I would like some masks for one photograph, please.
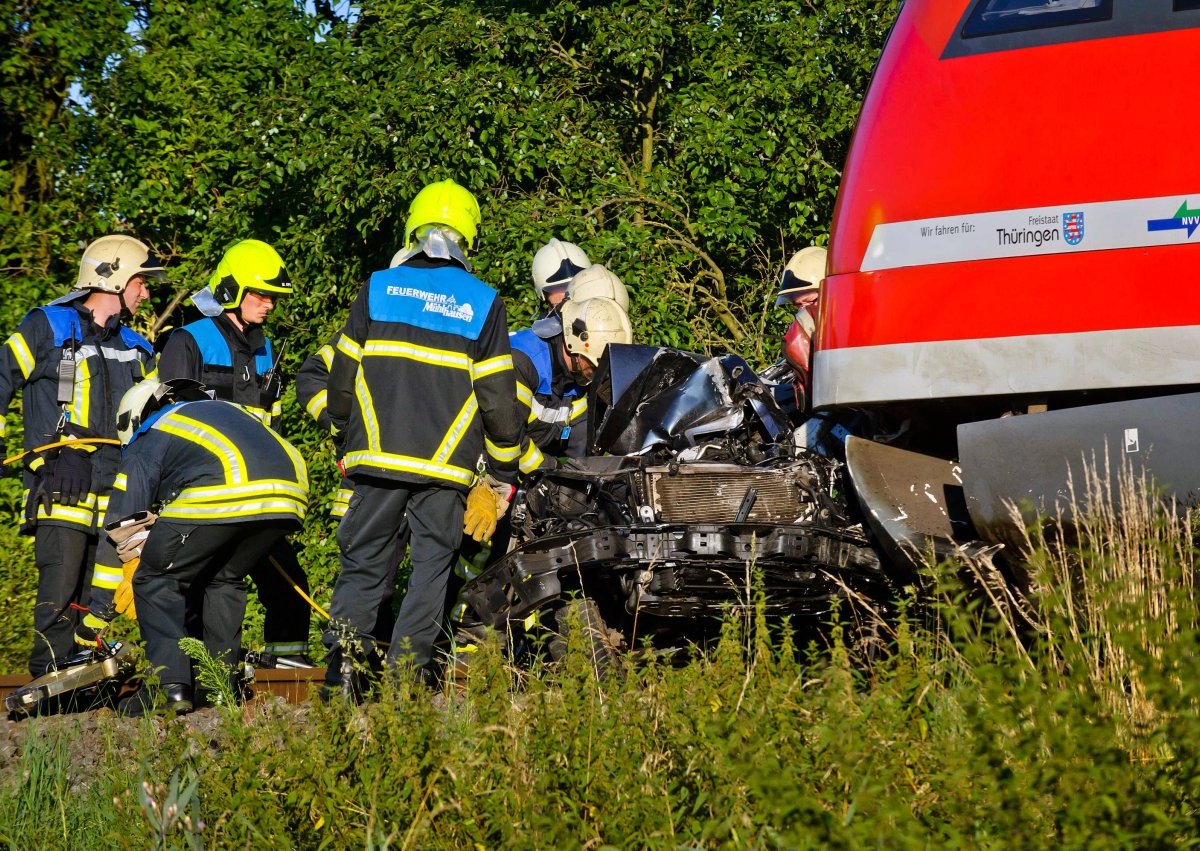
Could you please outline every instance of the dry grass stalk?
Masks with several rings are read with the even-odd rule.
[[[1127,461],[1114,465],[1106,452],[1102,461],[1084,458],[1078,477],[1069,469],[1066,494],[1048,527],[1027,526],[1024,541],[1030,568],[1030,598],[1036,601],[1034,627],[1043,635],[1053,668],[1064,677],[1080,660],[1067,658],[1063,650],[1069,647],[1082,656],[1089,680],[1132,734],[1151,729],[1159,713],[1145,690],[1143,674],[1131,648],[1151,659],[1161,659],[1164,646],[1197,623],[1193,594],[1196,568],[1191,533],[1191,512],[1175,498],[1162,495],[1147,472],[1135,472]],[[1024,527],[1020,513],[1013,505],[1013,518]]]

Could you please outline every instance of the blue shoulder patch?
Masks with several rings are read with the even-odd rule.
[[[520,331],[510,333],[509,338],[511,348],[515,351],[521,351],[530,358],[537,372],[539,382],[537,387],[532,389],[535,393],[546,395],[550,394],[552,385],[552,373],[553,369],[549,344],[531,329],[525,329]]]
[[[46,316],[54,337],[54,345],[61,348],[67,340],[74,339],[78,340],[82,338],[82,329],[78,311],[73,306],[53,304],[33,309],[30,314],[36,311],[40,311]]]
[[[456,266],[425,268],[400,266],[374,273],[370,278],[368,300],[370,320],[402,323],[428,330],[452,334],[472,340],[478,339],[497,294],[493,289],[471,274]]]
[[[122,325],[120,329],[120,336],[125,345],[131,349],[135,348],[140,349],[150,358],[154,358],[154,352],[152,344],[143,336],[132,329]]]
[[[195,341],[201,357],[203,364],[211,366],[232,367],[232,355],[228,344],[216,326],[214,319],[206,317],[181,327],[179,331],[188,333]]]

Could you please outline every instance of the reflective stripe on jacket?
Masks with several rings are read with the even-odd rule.
[[[23,394],[24,448],[28,450],[56,440],[64,413],[71,422],[99,437],[116,438],[116,410],[123,394],[144,377],[153,358],[153,348],[145,338],[113,319],[103,329],[95,325],[81,303],[88,293],[74,293],[72,299],[32,310],[0,348],[0,406],[6,409],[17,393]],[[37,515],[39,523],[95,529],[102,514],[121,454],[116,446],[99,446],[89,453],[93,470],[92,491],[77,506],[52,505],[49,515],[41,505]],[[75,368],[71,398],[65,407],[59,403],[59,369],[66,349],[74,355]],[[27,495],[36,480],[30,466],[36,466],[36,459],[27,462],[23,480]],[[0,418],[0,435],[4,428]]]
[[[423,483],[441,483],[464,489],[472,485],[479,456],[485,453],[492,473],[509,482],[516,477],[522,424],[515,402],[516,391],[503,304],[493,289],[455,264],[419,259],[373,274],[352,305],[347,323],[337,338],[328,389],[328,412],[335,427],[343,432],[344,462],[348,473]]]
[[[291,444],[243,408],[220,400],[172,404],[143,424],[125,450],[109,509],[108,521],[158,506],[160,517],[198,523],[223,523],[259,520],[303,520],[307,506],[308,480],[305,461]]]

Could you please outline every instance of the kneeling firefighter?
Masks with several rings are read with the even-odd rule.
[[[224,253],[206,288],[193,295],[192,300],[205,316],[178,329],[170,336],[160,358],[157,377],[161,382],[188,378],[202,383],[218,399],[238,404],[270,426],[279,426],[281,384],[278,366],[278,354],[262,327],[279,300],[293,293],[293,284],[279,254],[267,243],[251,238],[235,243]],[[265,650],[288,666],[308,667],[307,651],[310,611],[302,597],[293,590],[293,584],[307,593],[307,578],[290,544],[285,540],[249,573],[264,609]]]
[[[158,672],[161,695],[174,713],[189,712],[193,706],[192,664],[179,647],[194,608],[200,608],[201,637],[211,657],[228,665],[236,665],[246,602],[245,576],[288,534],[300,528],[307,508],[308,482],[306,465],[296,448],[240,406],[208,398],[198,383],[182,379],[163,384],[148,379],[125,393],[118,410],[118,433],[125,448],[105,522],[106,535],[99,547],[89,608],[75,639],[84,646],[96,645],[101,630],[115,617],[124,571],[120,562],[140,558],[130,583],[149,665]],[[117,707],[122,714],[139,715],[151,708],[160,695],[145,685]]]

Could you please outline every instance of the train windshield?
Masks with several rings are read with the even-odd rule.
[[[1109,20],[1112,15],[1112,0],[979,0],[963,29],[963,37],[967,38],[1096,21]]]

